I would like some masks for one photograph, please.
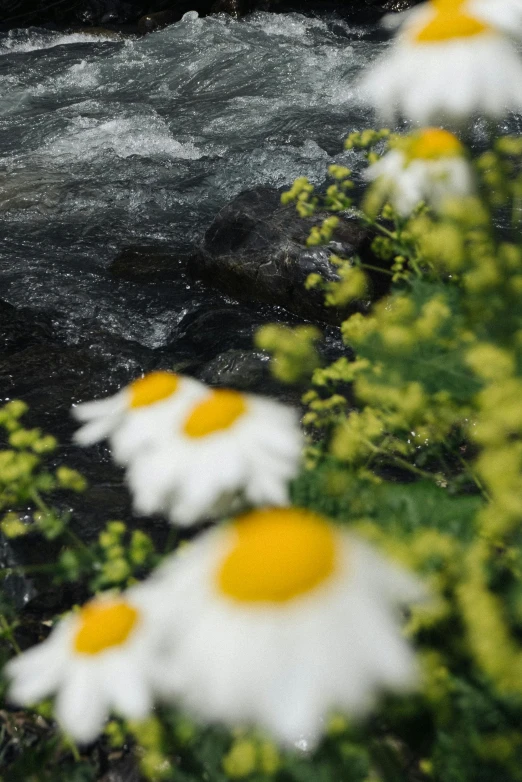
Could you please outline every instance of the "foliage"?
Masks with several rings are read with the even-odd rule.
[[[424,574],[439,597],[436,609],[413,612],[408,627],[422,651],[426,685],[423,698],[405,710],[386,711],[387,729],[419,759],[419,770],[428,778],[447,780],[519,780],[522,755],[519,729],[522,705],[521,586],[522,522],[522,307],[522,247],[520,243],[521,142],[518,138],[504,137],[474,161],[478,193],[466,199],[448,200],[438,212],[421,204],[407,220],[383,200],[378,181],[366,191],[361,218],[375,237],[372,250],[390,277],[390,291],[365,315],[357,312],[342,323],[341,332],[347,346],[355,351],[355,359],[342,358],[311,373],[311,386],[303,398],[308,408],[304,421],[314,434],[309,451],[309,468],[294,487],[294,502],[316,508],[352,526],[397,558]],[[340,259],[334,255],[331,262],[340,269],[339,282],[325,282],[314,276],[308,284],[326,290],[326,305],[339,306],[362,296],[379,267],[356,258]],[[337,213],[351,206],[345,171],[329,171],[335,180],[322,198],[303,180],[283,197],[284,201],[296,200],[299,213],[312,214],[319,208]],[[363,150],[371,164],[387,133],[352,134],[346,146]],[[328,244],[335,229],[329,219],[313,232],[311,239]],[[423,726],[420,736],[413,722]]]

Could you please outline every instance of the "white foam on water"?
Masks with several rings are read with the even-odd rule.
[[[309,35],[313,30],[324,32],[328,29],[326,22],[316,18],[305,17],[297,13],[292,13],[281,15],[258,12],[246,17],[243,23],[254,29],[257,29],[270,36],[279,36],[294,39],[302,39]]]
[[[201,153],[192,142],[181,143],[173,137],[166,123],[160,118],[152,114],[148,116],[139,115],[132,117],[99,121],[82,117],[73,119],[67,133],[43,146],[37,154],[51,158],[65,158],[82,161],[99,157],[103,155],[111,155],[124,159],[134,156],[146,158],[165,158],[195,160],[201,157]]]
[[[18,29],[10,31],[0,39],[0,56],[15,53],[21,53],[49,49],[59,46],[64,46],[82,43],[112,42],[124,39],[117,34],[110,32],[93,34],[88,32],[78,32],[67,34],[51,31],[45,31],[30,28],[26,30]]]

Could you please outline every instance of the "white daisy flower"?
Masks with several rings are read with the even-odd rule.
[[[97,737],[112,709],[130,719],[144,719],[152,709],[153,675],[153,660],[158,638],[158,632],[164,625],[161,609],[163,602],[154,587],[140,585],[121,595],[100,596],[85,605],[79,612],[71,614],[59,623],[44,642],[8,662],[5,668],[6,676],[12,680],[8,695],[13,703],[30,706],[56,693],[54,708],[56,717],[63,730],[80,743],[89,743]]]
[[[298,472],[303,440],[296,411],[275,401],[226,389],[208,391],[206,397],[195,404],[180,424],[172,429],[171,435],[150,452],[138,455],[129,466],[127,477],[136,512],[147,515],[157,512],[166,513],[175,524],[189,525],[205,516],[220,514],[230,510],[231,503],[241,496],[253,504],[285,505],[289,502],[288,483]]]
[[[401,215],[408,216],[422,200],[438,209],[448,197],[466,196],[473,192],[473,176],[471,167],[465,157],[465,149],[455,135],[443,129],[437,128],[426,128],[399,139],[391,150],[366,170],[365,175],[366,179],[376,182],[376,187],[382,195],[382,200],[389,200]]]
[[[362,96],[376,107],[386,119],[391,120],[400,115],[424,125],[437,120],[462,122],[477,114],[498,119],[509,111],[522,111],[522,64],[515,46],[493,22],[473,11],[476,0],[431,0],[407,16],[400,33],[391,50],[363,78],[361,85]]]
[[[365,714],[382,688],[403,692],[416,684],[417,672],[413,651],[401,634],[398,606],[424,598],[424,591],[413,576],[386,561],[367,544],[328,522],[323,516],[298,508],[258,509],[203,535],[171,558],[160,571],[170,595],[169,639],[165,661],[159,665],[164,699],[177,701],[199,718],[235,725],[253,724],[268,730],[281,742],[292,745],[305,739],[311,747],[319,740],[329,710],[341,710],[357,716]]]
[[[174,373],[165,371],[156,371],[139,378],[116,394],[108,398],[80,404],[72,409],[73,416],[85,424],[75,433],[74,440],[81,445],[90,445],[102,439],[109,438],[113,457],[119,464],[125,464],[138,453],[142,452],[162,438],[176,423],[193,401],[206,393],[206,387],[194,379],[180,376]]]

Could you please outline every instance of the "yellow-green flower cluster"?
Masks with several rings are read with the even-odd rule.
[[[521,172],[522,142],[506,136],[475,162],[476,194],[447,199],[437,210],[413,209],[409,218],[401,217],[374,192],[365,201],[366,221],[376,234],[372,248],[391,275],[391,292],[375,303],[369,313],[356,312],[341,324],[342,340],[355,354],[316,370],[304,399],[308,407],[304,423],[322,430],[326,442],[313,448],[312,471],[326,470],[328,477],[308,499],[319,507],[339,506],[339,514],[349,512],[363,535],[409,566],[425,573],[439,600],[428,612],[420,606],[412,610],[407,631],[421,640],[426,679],[424,695],[441,730],[457,718],[456,699],[469,699],[471,715],[481,712],[469,681],[479,681],[504,708],[522,708],[522,319]],[[517,780],[522,747],[514,724],[507,720],[494,735],[484,726],[474,728],[464,764],[498,764],[507,779]],[[331,258],[341,275],[336,283],[313,278],[307,284],[323,289],[328,304],[341,305],[366,293],[363,278],[371,270],[358,260]],[[441,493],[433,511],[437,528],[416,521],[429,511],[416,505],[416,490],[428,500],[428,481]],[[370,150],[370,164],[377,161],[378,133],[351,137],[348,147]],[[445,780],[443,756],[435,754],[420,761],[421,770]],[[387,479],[390,472],[401,479],[420,483],[405,483],[398,496],[404,501],[393,524],[387,517],[395,513],[394,486]],[[511,231],[497,232],[498,208],[511,219]],[[446,513],[442,496],[455,497],[455,511]],[[390,149],[401,150],[401,140],[391,139]],[[468,685],[455,672],[467,670]],[[454,759],[458,752],[457,744],[451,744]],[[466,509],[467,499],[477,501]]]
[[[78,472],[62,465],[52,472],[44,467],[43,459],[57,449],[57,441],[53,436],[44,434],[39,428],[26,429],[20,420],[27,411],[27,405],[19,400],[13,400],[0,408],[0,429],[4,430],[9,448],[0,451],[0,511],[7,511],[0,523],[1,531],[8,537],[17,537],[27,534],[34,526],[50,539],[57,537],[63,530],[67,522],[66,515],[58,513],[47,506],[43,498],[47,494],[60,489],[82,492],[86,487],[86,481]],[[33,524],[22,522],[17,514],[9,509],[21,506],[29,502],[36,506],[37,510],[33,515]]]

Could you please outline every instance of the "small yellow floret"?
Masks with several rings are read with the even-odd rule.
[[[492,28],[480,20],[455,8],[460,4],[443,3],[435,3],[437,10],[435,17],[414,34],[413,39],[415,43],[428,44],[463,38],[469,38],[489,32]]]
[[[420,159],[433,160],[448,157],[453,157],[462,155],[464,151],[462,144],[455,135],[448,131],[440,128],[427,128],[417,133],[413,133],[408,137],[409,143],[407,150],[408,157],[412,159]]]
[[[130,407],[133,408],[150,405],[165,399],[177,391],[180,380],[176,374],[165,371],[153,372],[131,383],[129,387],[131,396]]]
[[[245,414],[247,410],[247,404],[244,395],[236,391],[227,389],[216,389],[207,398],[195,406],[185,422],[183,429],[185,435],[194,438],[202,437],[231,427],[239,417]]]
[[[102,601],[89,602],[79,613],[79,627],[74,638],[74,650],[79,654],[96,655],[111,647],[122,645],[126,641],[139,619],[139,613],[137,609],[122,600]]]
[[[310,511],[296,508],[263,509],[250,512],[237,519],[233,526],[234,540],[232,548],[220,565],[216,575],[217,587],[222,594],[244,603],[282,603],[309,592],[330,577],[337,568],[338,544],[333,526],[323,517]]]

